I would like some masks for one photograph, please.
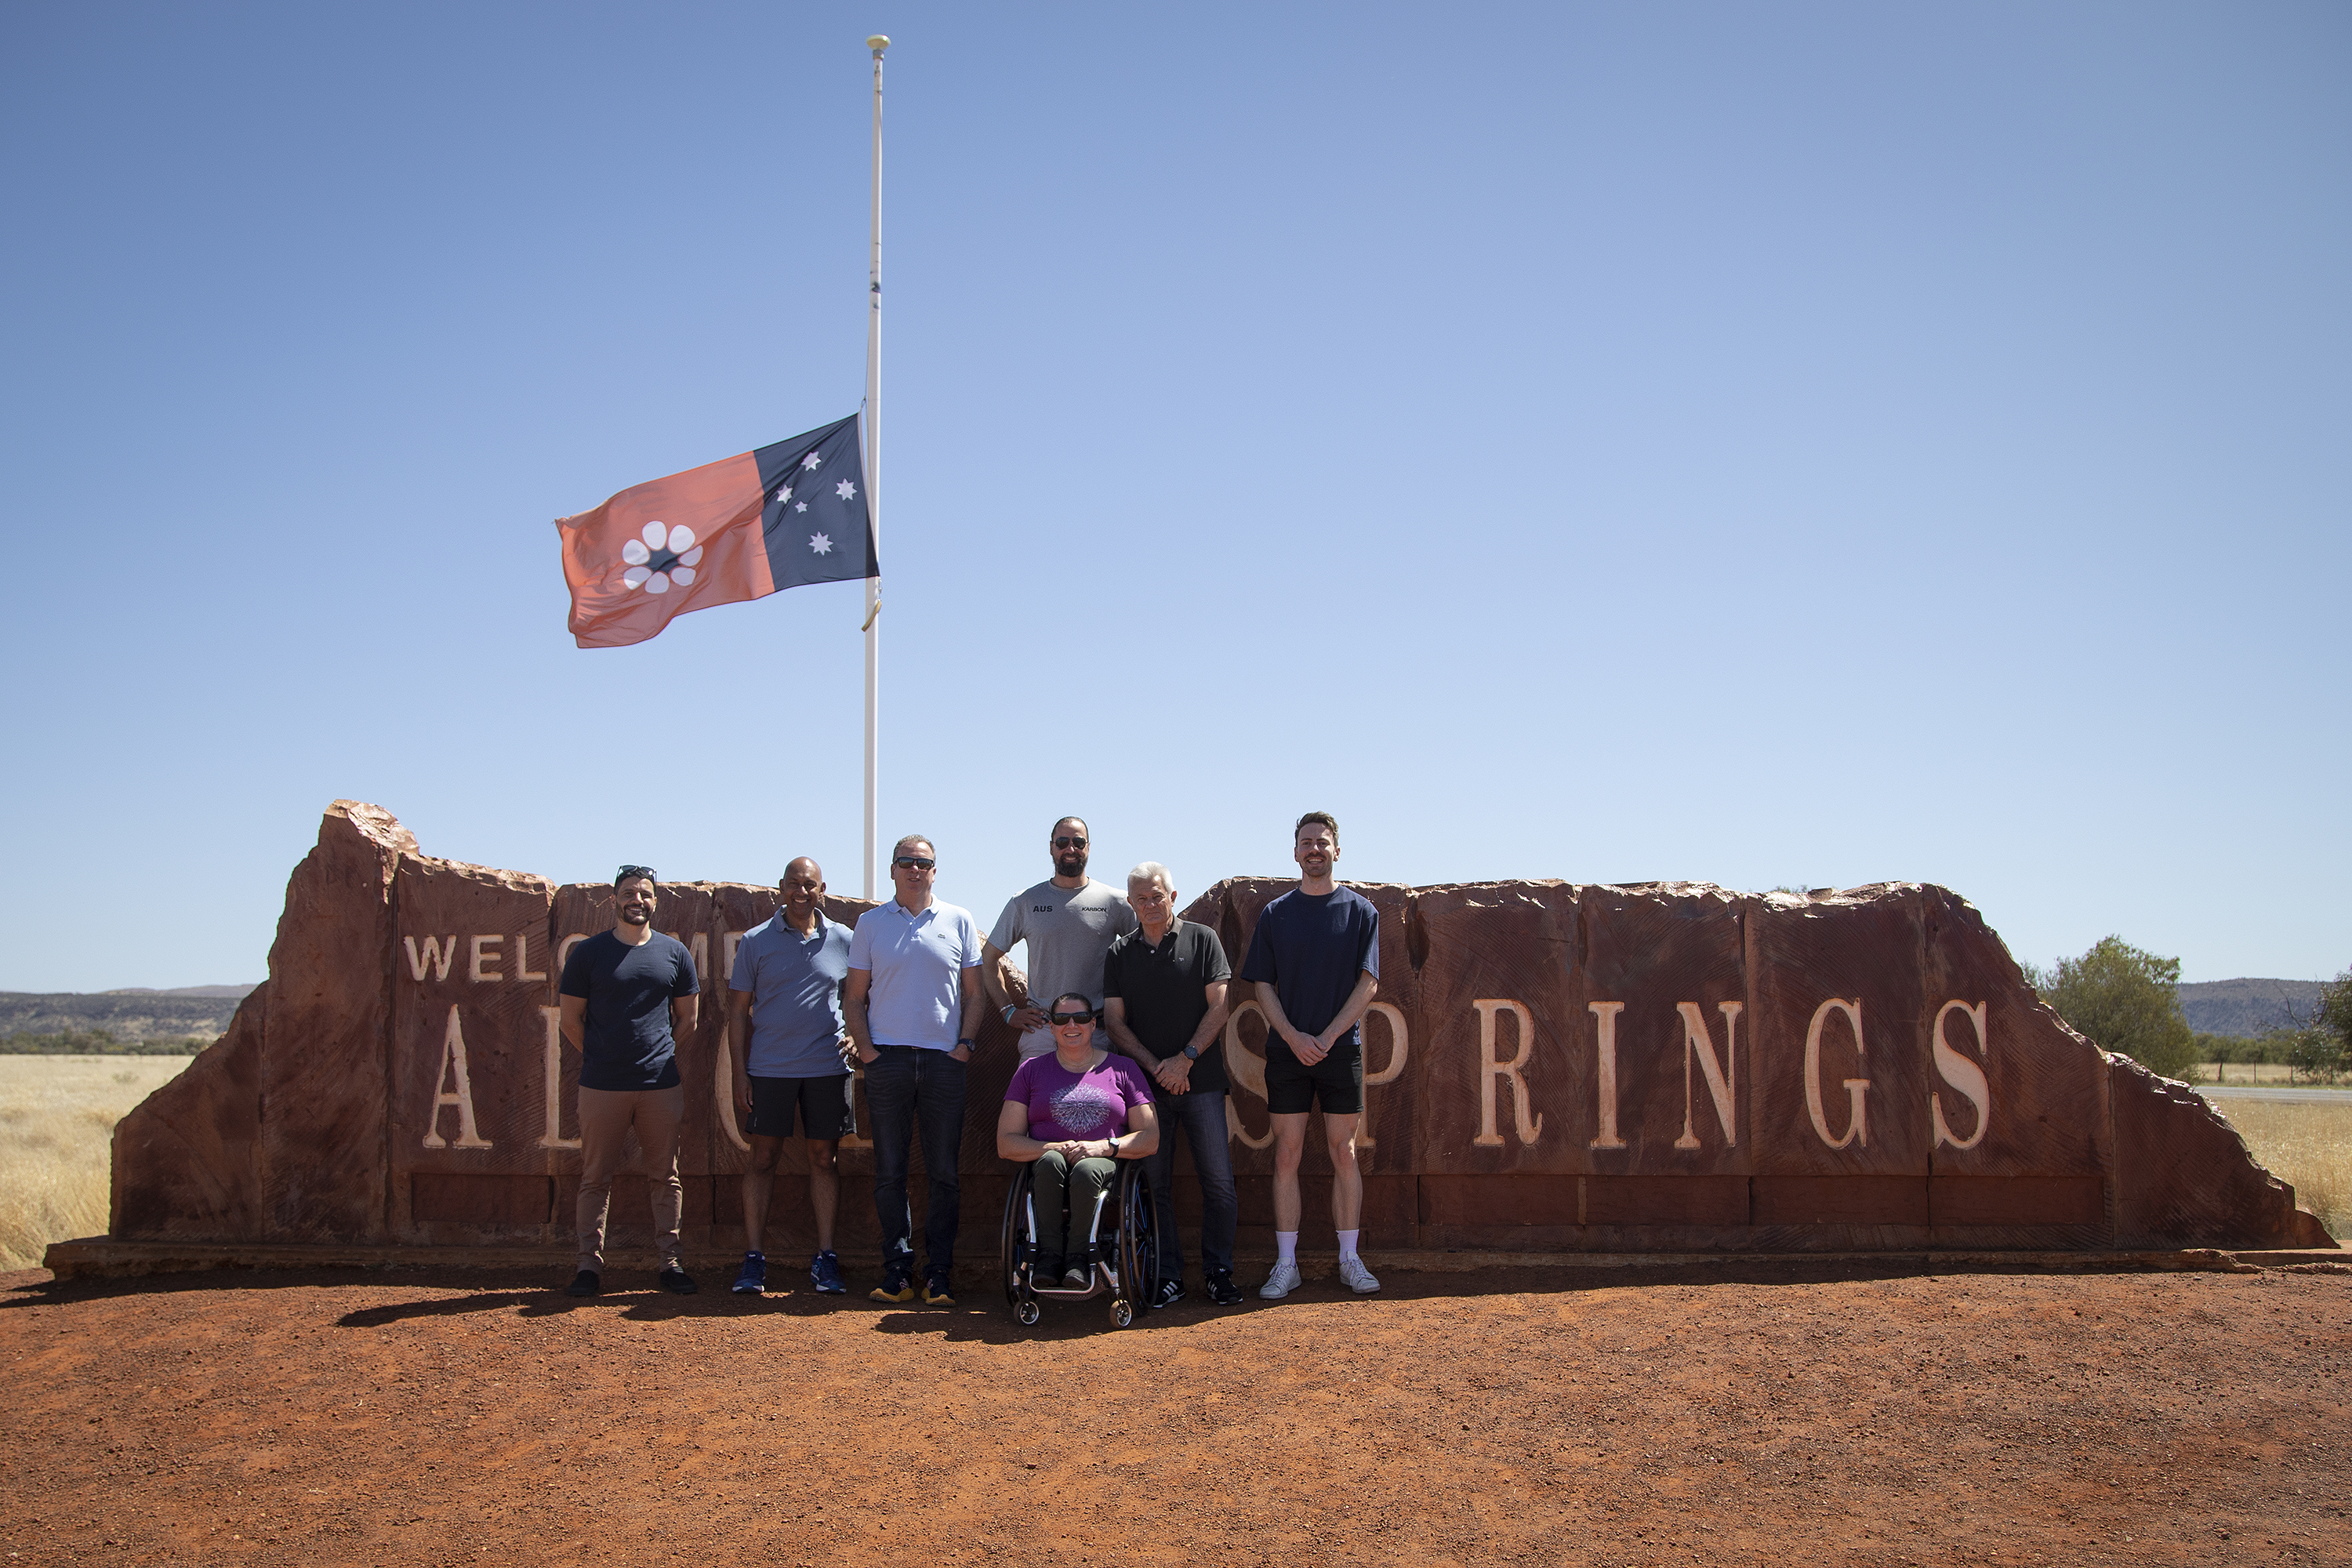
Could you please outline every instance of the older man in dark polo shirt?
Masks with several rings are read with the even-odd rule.
[[[1106,957],[1103,981],[1107,1027],[1117,1047],[1138,1061],[1152,1079],[1162,1134],[1148,1166],[1156,1207],[1162,1281],[1154,1307],[1169,1307],[1183,1300],[1183,1258],[1174,1208],[1174,1153],[1177,1130],[1190,1142],[1202,1194],[1204,1289],[1211,1300],[1223,1307],[1240,1303],[1244,1298],[1231,1278],[1237,1205],[1230,1159],[1225,1103],[1228,1084],[1222,1050],[1230,967],[1215,932],[1204,926],[1175,918],[1177,894],[1166,867],[1146,861],[1129,874],[1128,899],[1139,928],[1117,938]]]

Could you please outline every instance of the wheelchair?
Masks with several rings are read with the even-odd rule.
[[[1159,1250],[1151,1188],[1143,1160],[1121,1161],[1118,1182],[1101,1195],[1088,1226],[1092,1252],[1105,1259],[1094,1265],[1088,1284],[1083,1289],[1034,1282],[1029,1270],[1036,1253],[1037,1223],[1033,1194],[1034,1165],[1022,1163],[1007,1195],[1001,1241],[1002,1277],[1006,1300],[1018,1323],[1027,1328],[1039,1322],[1043,1300],[1078,1301],[1109,1296],[1108,1318],[1113,1328],[1127,1328],[1147,1309],[1160,1283]]]

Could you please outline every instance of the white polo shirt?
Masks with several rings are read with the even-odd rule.
[[[911,914],[895,899],[860,915],[850,942],[849,968],[869,972],[868,1025],[873,1044],[952,1051],[961,1030],[961,973],[982,966],[982,940],[971,915],[962,908],[937,900],[919,914]]]

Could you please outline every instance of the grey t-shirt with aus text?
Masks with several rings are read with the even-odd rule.
[[[998,949],[1009,952],[1018,943],[1027,942],[1026,968],[1030,997],[1040,1009],[1050,1008],[1054,997],[1064,993],[1082,994],[1098,1012],[1103,1003],[1103,964],[1112,942],[1139,924],[1123,894],[1092,879],[1077,889],[1063,889],[1047,879],[1016,896],[1005,905],[988,938]],[[1053,1048],[1050,1029],[1041,1028],[1022,1042],[1023,1057]]]

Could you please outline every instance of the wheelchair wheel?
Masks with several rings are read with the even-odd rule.
[[[1159,1247],[1155,1231],[1156,1215],[1149,1177],[1142,1161],[1126,1162],[1118,1190],[1118,1268],[1121,1286],[1111,1313],[1114,1327],[1129,1327],[1137,1314],[1148,1310],[1159,1287]]]
[[[1006,1201],[1001,1236],[1002,1280],[1006,1300],[1015,1310],[1016,1318],[1025,1325],[1036,1321],[1037,1305],[1027,1297],[1023,1270],[1032,1258],[1032,1239],[1030,1234],[1031,1191],[1034,1170],[1024,1163],[1011,1184]]]
[[[1041,1306],[1036,1300],[1024,1299],[1015,1306],[1014,1312],[1017,1322],[1025,1327],[1034,1325],[1039,1321],[1042,1311]]]

